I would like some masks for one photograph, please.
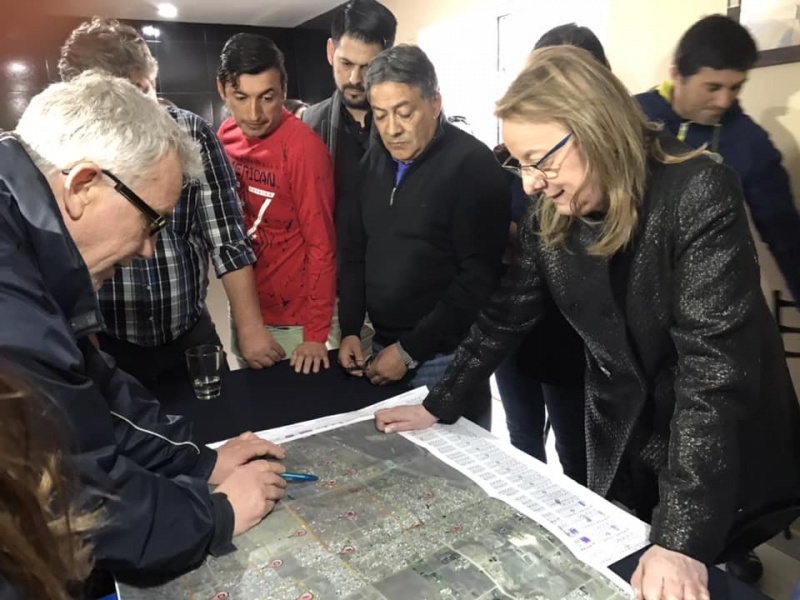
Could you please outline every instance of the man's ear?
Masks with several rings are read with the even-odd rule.
[[[437,91],[433,99],[434,107],[434,113],[436,120],[440,117],[442,109],[442,99],[441,95],[439,91]]]
[[[333,66],[334,58],[334,54],[336,45],[333,39],[329,38],[327,42],[326,51],[328,61],[331,66]]]
[[[225,84],[224,84],[218,79],[216,79],[216,87],[219,95],[222,100],[225,101],[226,99],[225,88]]]
[[[676,84],[681,82],[683,78],[681,76],[676,65],[671,65],[669,71],[669,75],[672,82]]]
[[[102,175],[100,167],[90,162],[82,162],[73,166],[65,177],[63,183],[64,188],[63,201],[65,211],[73,221],[79,220],[82,216],[86,207],[92,200],[91,192],[93,187],[100,182]]]

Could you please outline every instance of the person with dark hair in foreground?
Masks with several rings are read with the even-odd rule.
[[[368,150],[342,244],[340,281],[342,338],[339,363],[353,375],[366,377],[375,385],[398,383],[412,387],[436,384],[452,360],[454,351],[499,280],[509,224],[510,196],[506,176],[486,145],[447,122],[441,111],[442,102],[434,67],[423,51],[416,46],[401,45],[382,52],[369,66],[365,82],[380,140]],[[488,375],[471,390],[468,415],[488,429],[491,415]],[[376,330],[372,364],[366,363],[359,336],[367,311],[371,317]]]
[[[4,600],[26,600],[31,599],[68,600],[90,573],[92,563],[86,538],[100,523],[102,514],[78,514],[73,506],[75,491],[74,474],[68,460],[67,440],[54,413],[55,407],[48,405],[5,364],[0,364],[0,496],[0,597]]]
[[[585,50],[565,46],[539,49],[496,106],[506,145],[518,162],[526,193],[542,195],[538,205],[520,224],[520,253],[500,289],[482,311],[442,379],[421,404],[377,411],[376,428],[386,432],[425,428],[438,421],[450,424],[463,414],[475,385],[485,379],[542,317],[542,296],[547,292],[586,345],[586,421],[589,486],[596,493],[624,503],[650,524],[652,545],[642,556],[631,582],[637,598],[651,600],[707,599],[708,567],[771,538],[800,515],[800,410],[784,357],[779,332],[760,289],[760,273],[737,178],[733,172],[647,123],[625,86]]]
[[[217,89],[233,115],[220,125],[218,134],[239,178],[239,193],[244,206],[246,229],[257,255],[255,275],[264,325],[280,344],[297,372],[310,373],[329,367],[327,342],[334,308],[336,268],[333,216],[334,194],[333,169],[329,153],[320,138],[285,108],[287,80],[283,54],[271,40],[263,36],[241,33],[230,38],[223,48],[217,78]],[[236,339],[233,335],[232,344],[236,354]]]

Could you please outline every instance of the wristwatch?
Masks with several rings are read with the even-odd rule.
[[[396,344],[399,352],[402,358],[407,369],[412,370],[418,366],[418,362],[411,357],[403,347],[399,340]]]

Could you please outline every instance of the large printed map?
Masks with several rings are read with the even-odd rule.
[[[220,558],[210,558],[198,569],[162,586],[146,589],[120,585],[120,600],[315,600],[320,599],[377,600],[472,599],[621,600],[630,596],[609,577],[576,558],[562,542],[548,530],[501,501],[491,498],[474,481],[402,436],[378,433],[370,419],[284,443],[287,453],[286,470],[316,473],[320,482],[289,485],[287,496],[270,516],[256,528],[234,540],[238,551]]]

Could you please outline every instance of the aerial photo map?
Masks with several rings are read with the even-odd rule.
[[[575,558],[565,545],[545,528],[488,495],[470,479],[402,436],[378,433],[371,419],[283,444],[287,451],[286,470],[308,472],[319,476],[319,482],[289,484],[287,496],[259,526],[234,540],[238,551],[220,558],[209,557],[201,567],[164,585],[143,589],[119,585],[120,600],[429,600],[450,599],[490,600],[531,599],[554,600],[622,600],[630,595],[605,575]]]

